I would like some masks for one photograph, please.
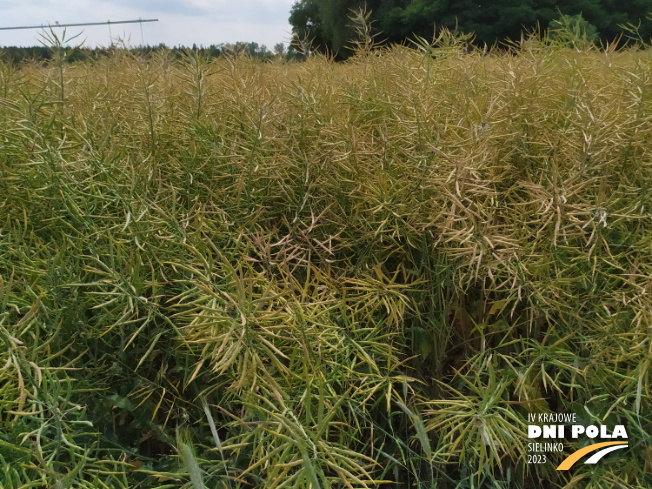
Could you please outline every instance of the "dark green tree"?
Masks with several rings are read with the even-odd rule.
[[[382,11],[381,5],[384,0],[300,0],[292,7],[289,20],[296,37],[301,40],[310,40],[315,48],[337,54],[341,57],[347,57],[347,44],[354,37],[354,29],[349,18],[353,12],[362,9],[373,12]]]
[[[591,24],[580,15],[571,16],[563,14],[560,18],[552,20],[548,28],[548,36],[550,40],[558,43],[574,47],[582,47],[590,43],[596,43],[599,39],[598,32],[595,26]]]
[[[293,27],[293,33],[297,41],[310,40],[315,47],[323,48],[328,47],[328,45],[322,31],[322,21],[320,13],[320,0],[300,0],[293,5],[290,12],[289,22]]]
[[[348,17],[351,10],[364,7],[373,12],[372,19],[375,27],[383,33],[382,37],[391,42],[401,42],[416,35],[429,39],[434,33],[435,25],[475,33],[475,42],[480,45],[485,44],[492,45],[509,39],[518,41],[525,30],[546,29],[553,20],[564,16],[576,16],[581,14],[583,19],[596,28],[600,40],[610,41],[618,37],[623,31],[620,25],[641,23],[640,33],[646,41],[652,36],[652,21],[645,19],[652,11],[652,0],[428,0],[319,0],[300,0],[292,7],[290,21],[296,35],[314,40],[314,46],[336,53],[341,57],[347,57],[346,47],[353,35]]]

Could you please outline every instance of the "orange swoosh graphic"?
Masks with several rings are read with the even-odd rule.
[[[623,445],[627,445],[627,442],[619,441],[615,441],[613,442],[604,442],[591,445],[585,447],[577,451],[569,456],[558,466],[556,470],[567,470],[571,468],[577,461],[585,455],[589,453],[605,447],[619,444]]]

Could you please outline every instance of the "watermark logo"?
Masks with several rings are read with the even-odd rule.
[[[586,464],[596,464],[606,455],[614,451],[628,447],[628,437],[626,429],[623,425],[616,425],[612,427],[605,425],[588,425],[578,424],[575,413],[529,413],[528,418],[528,438],[535,441],[528,443],[528,463],[546,463],[548,453],[552,452],[557,453],[564,451],[564,446],[567,436],[574,440],[582,438],[599,439],[600,441],[584,447],[567,456],[556,469],[561,471],[568,470],[588,454],[593,454],[583,462]]]

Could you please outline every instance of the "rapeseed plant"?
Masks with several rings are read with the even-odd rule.
[[[62,62],[0,67],[0,485],[4,487],[195,487],[439,487],[649,487],[652,467],[650,389],[652,266],[652,173],[650,59],[647,50],[568,47],[532,38],[503,52],[470,48],[469,38],[444,31],[433,42],[417,39],[415,47],[375,47],[371,31],[364,31],[359,53],[344,64],[312,52],[303,62],[257,62],[241,54],[210,61],[193,52],[176,61],[164,52],[142,59],[116,47],[108,57],[64,66]],[[527,413],[557,411],[627,424],[631,448],[617,459],[565,473],[526,464]]]

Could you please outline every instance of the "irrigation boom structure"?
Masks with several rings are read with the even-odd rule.
[[[139,19],[135,20],[113,21],[82,23],[73,23],[61,24],[57,22],[54,24],[31,26],[4,27],[0,27],[0,31],[9,30],[15,30],[57,28],[88,26],[94,26],[107,25],[109,30],[109,37],[112,46],[113,44],[113,40],[111,30],[111,25],[124,24],[132,24],[136,23],[140,24],[141,36],[141,41],[144,46],[144,36],[142,24],[148,22],[158,22],[158,19]]]
[[[62,28],[69,27],[89,26],[104,25],[125,24],[134,23],[158,22],[158,19],[139,19],[137,20],[113,21],[86,23],[54,24],[31,26],[5,27],[0,27],[0,30],[10,30],[33,29],[51,28],[64,27]]]

